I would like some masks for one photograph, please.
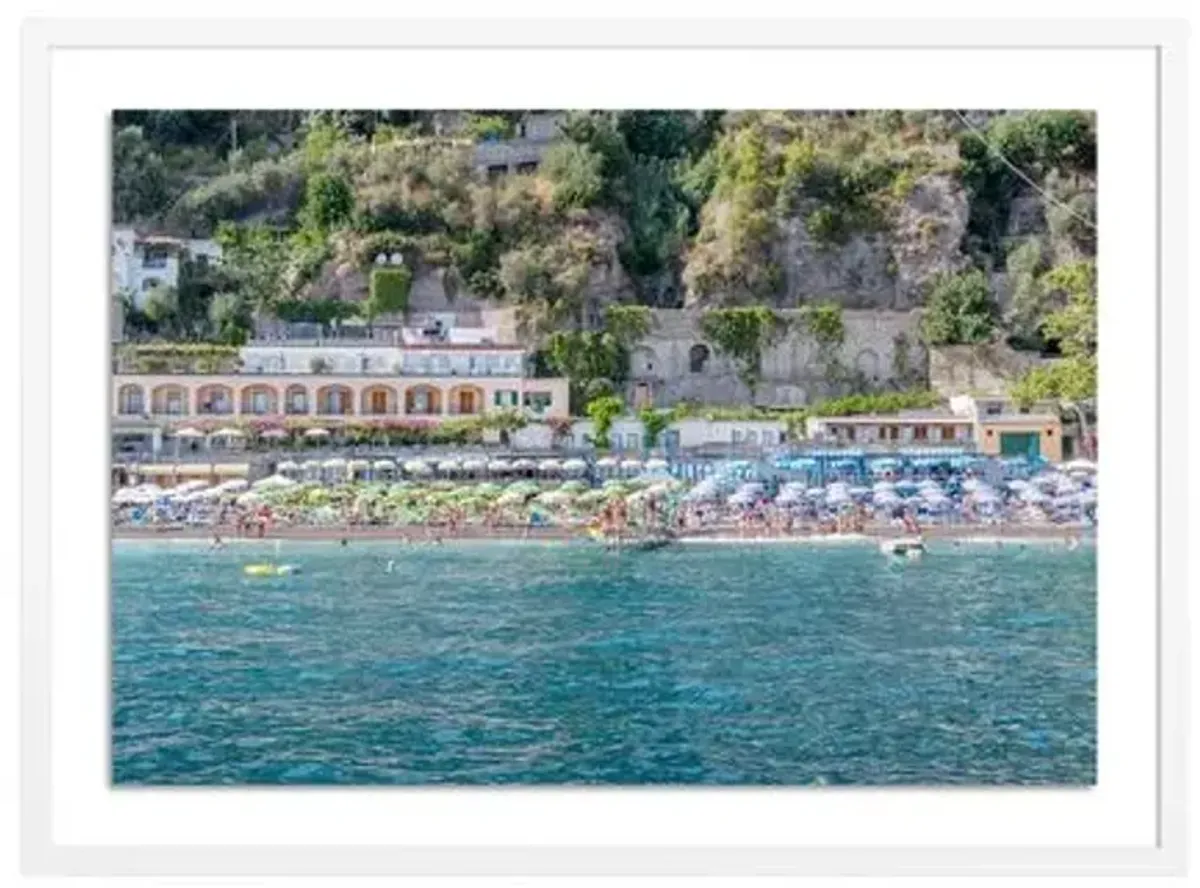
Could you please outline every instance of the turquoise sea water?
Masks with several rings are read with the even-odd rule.
[[[283,543],[282,560],[303,567],[297,576],[266,579],[244,578],[241,565],[273,556],[272,545],[240,545],[212,553],[199,543],[121,542],[114,545],[112,773],[117,784],[1091,784],[1096,778],[1095,549],[938,544],[919,562],[889,561],[870,545],[693,545],[615,556],[587,544],[471,543],[406,548],[382,543]]]

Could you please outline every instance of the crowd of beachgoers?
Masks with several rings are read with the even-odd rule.
[[[237,478],[213,485],[194,480],[170,487],[144,483],[116,490],[112,499],[113,522],[118,534],[173,533],[244,537],[387,535],[434,539],[487,536],[587,535],[605,537],[736,535],[742,537],[782,537],[819,534],[948,533],[971,528],[1020,533],[1084,528],[1096,523],[1095,465],[1080,462],[1063,467],[1049,467],[1026,478],[986,480],[979,473],[929,473],[922,477],[889,474],[866,481],[856,478],[755,480],[720,474],[691,484],[663,472],[603,480],[528,478],[510,481],[437,479],[302,479],[278,473],[253,483]]]

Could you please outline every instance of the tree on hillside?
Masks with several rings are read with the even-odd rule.
[[[922,314],[922,330],[926,343],[930,345],[982,344],[990,339],[996,327],[996,313],[985,275],[979,269],[956,275],[943,274],[936,279]]]
[[[594,425],[592,437],[592,442],[598,449],[605,450],[611,448],[611,429],[614,422],[624,411],[624,404],[621,398],[614,395],[608,395],[595,398],[587,404],[585,412]]]

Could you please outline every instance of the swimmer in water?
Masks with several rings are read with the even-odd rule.
[[[210,546],[210,550],[223,549],[224,547],[224,543],[219,533],[214,533]]]
[[[385,572],[389,574],[393,572],[395,564],[394,558],[393,560],[388,560]]]
[[[345,537],[340,540],[340,545],[345,548],[348,544],[348,541]]]

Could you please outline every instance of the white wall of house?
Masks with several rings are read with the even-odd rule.
[[[202,256],[212,262],[220,261],[221,247],[211,239],[194,239],[150,245],[148,255],[147,245],[134,229],[126,226],[118,226],[113,229],[111,236],[111,264],[113,293],[128,291],[133,294],[134,305],[140,307],[144,304],[147,294],[157,286],[173,287],[178,281],[181,256],[188,255],[195,257]]]
[[[248,345],[241,349],[242,368],[245,373],[312,373],[315,360],[324,361],[328,372],[347,374],[365,373],[416,376],[477,377],[518,377],[522,375],[524,357],[522,352],[515,350],[477,348],[440,350],[427,348],[407,349],[397,346],[363,344],[350,345]]]
[[[672,423],[658,441],[657,447],[664,447],[668,437],[677,436],[677,446],[686,449],[717,446],[778,446],[786,440],[787,426],[784,422],[756,420],[734,421],[712,421],[701,418],[689,418]],[[635,417],[624,417],[614,421],[610,434],[613,450],[643,450],[645,430],[640,420]],[[594,424],[589,420],[579,420],[572,427],[572,444],[577,447],[587,447],[589,438],[594,434]]]

